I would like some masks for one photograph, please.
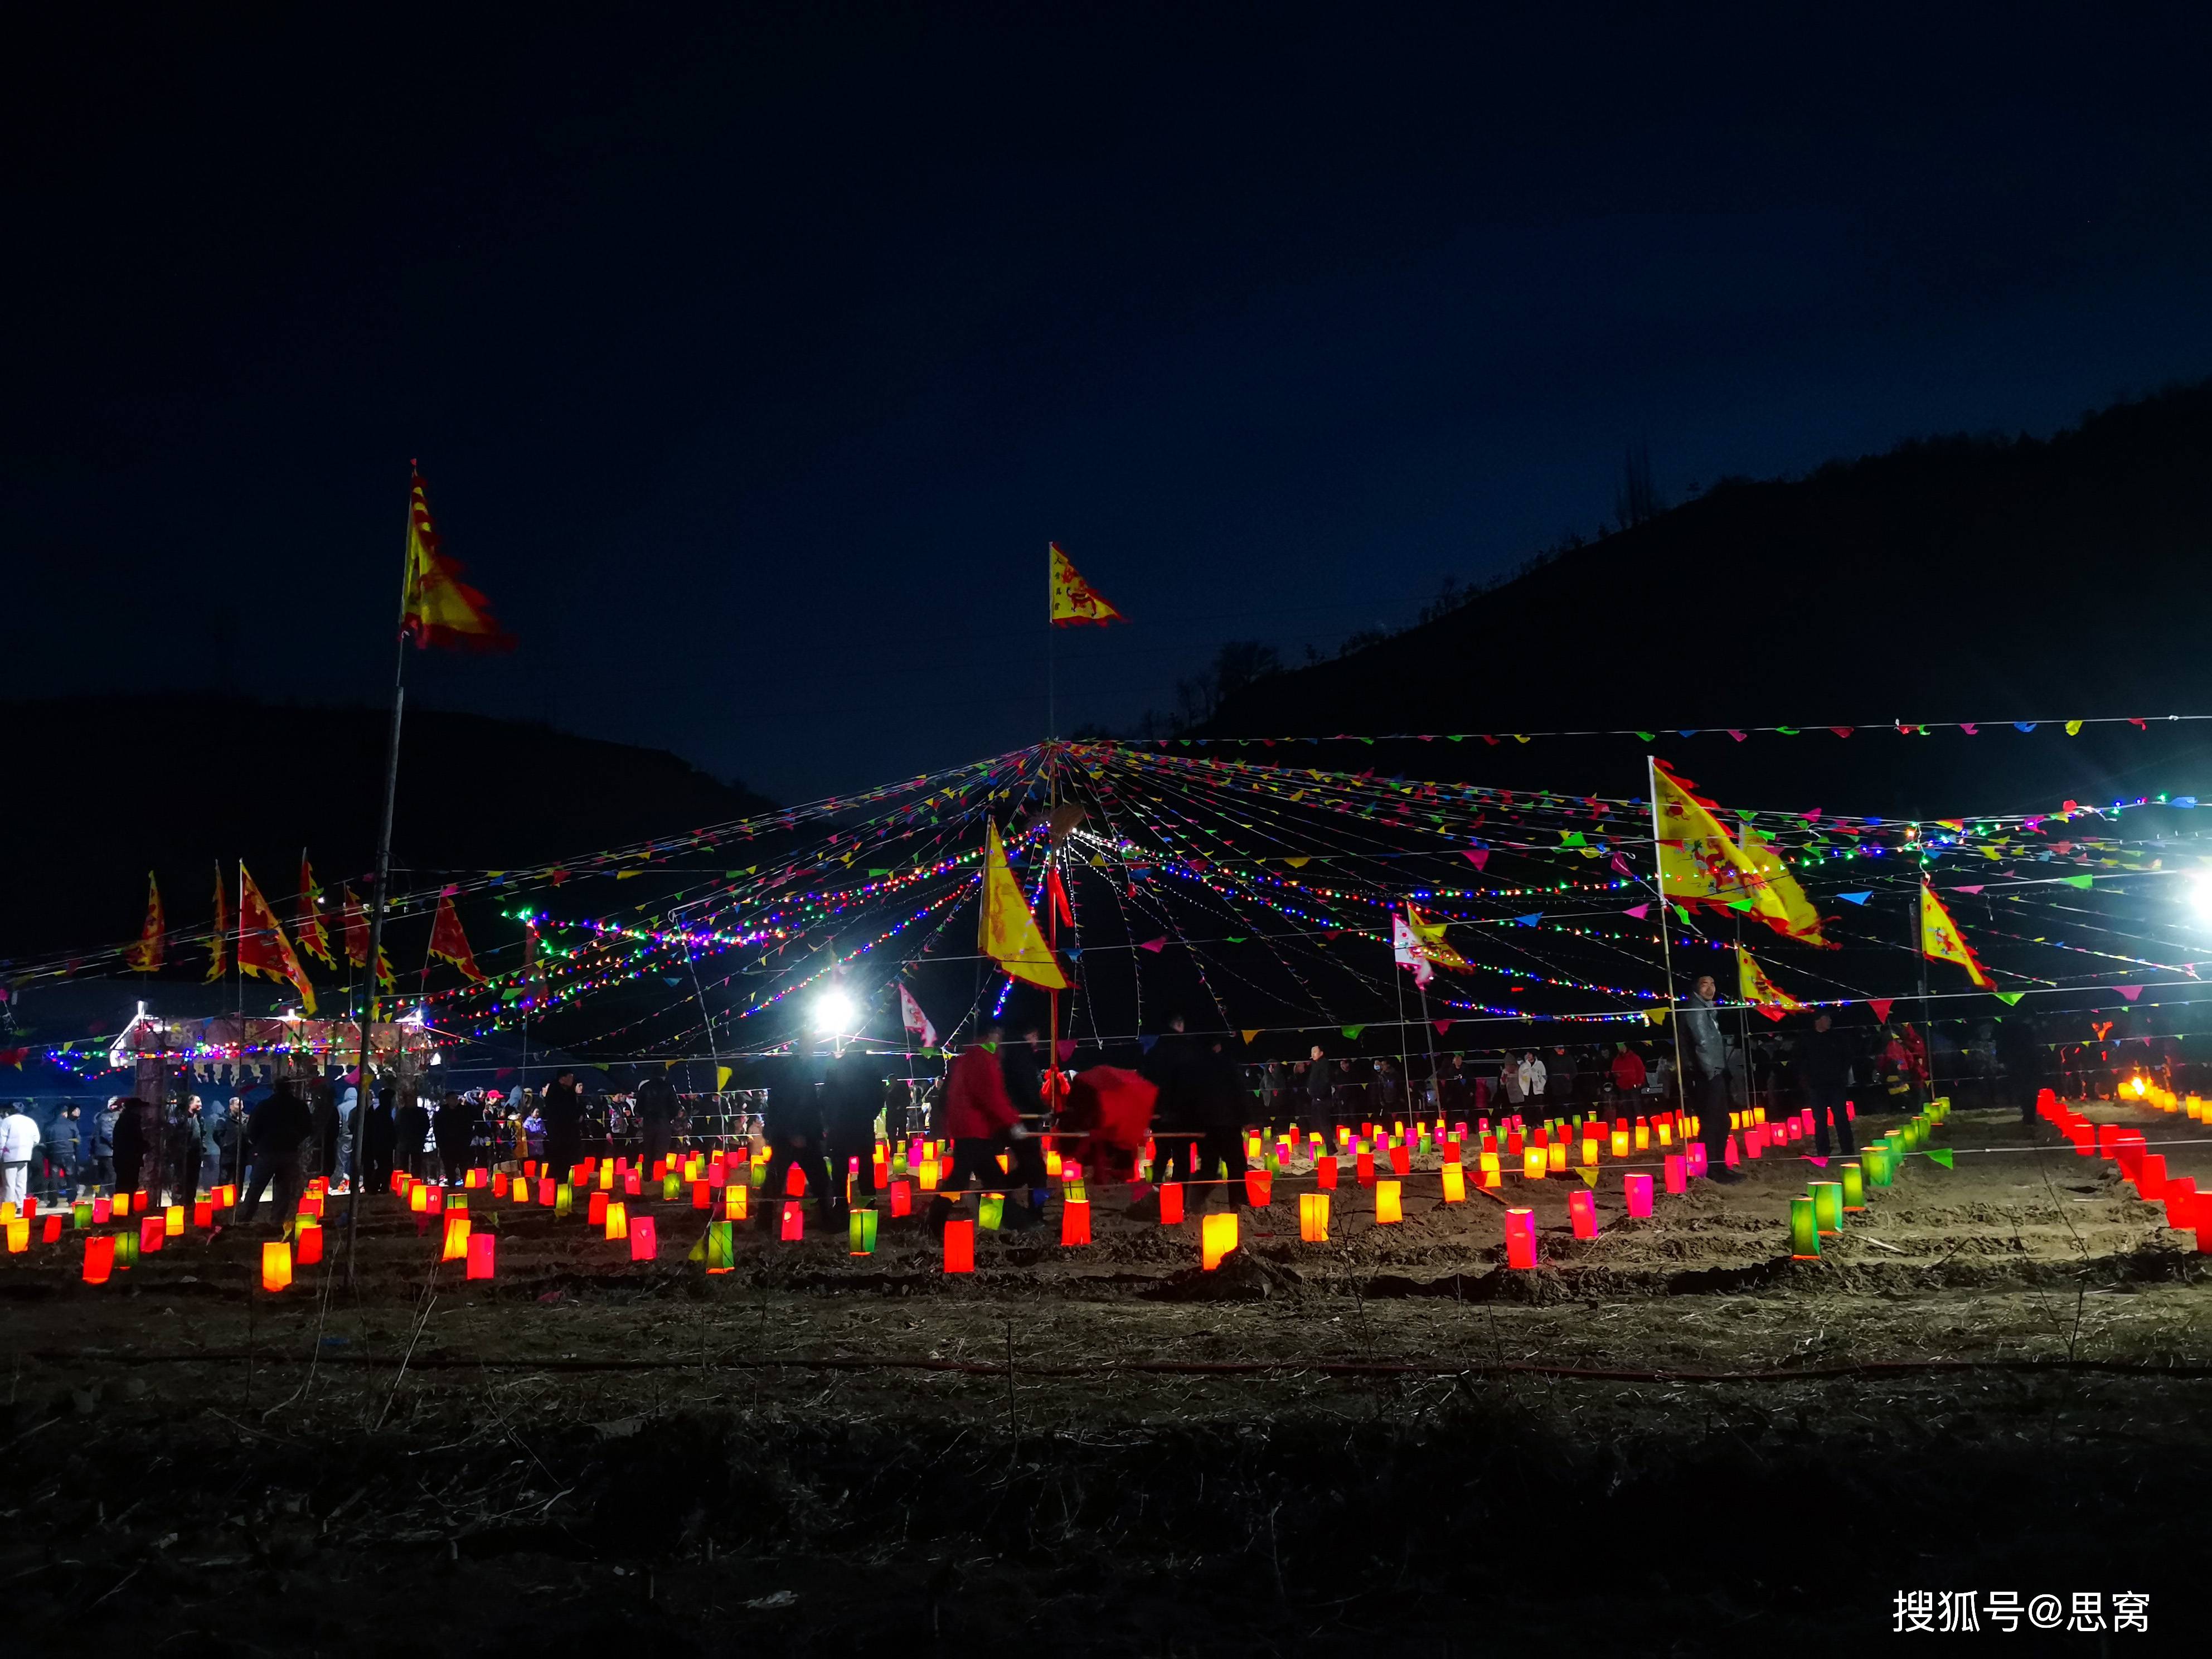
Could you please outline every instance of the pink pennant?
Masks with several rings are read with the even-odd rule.
[[[2143,988],[2141,984],[2116,986],[2112,988],[2130,1003],[2136,1001]]]
[[[1612,866],[1624,875],[1632,876],[1633,872],[1623,856],[1618,853],[1612,854],[1611,862]]]
[[[1823,809],[1815,808],[1803,812],[1800,816],[1808,823],[1817,822],[1821,817]]]
[[[1440,1035],[1447,1034],[1452,1023],[1449,1019],[1439,1018],[1433,1022],[1436,1029]]]
[[[1474,850],[1462,849],[1463,854],[1476,867],[1479,871],[1486,868],[1489,853],[1487,849],[1480,849]]]
[[[1747,740],[1747,735],[1744,731],[1729,728],[1727,732],[1733,739],[1740,743]]]
[[[1625,910],[1623,914],[1640,920],[1646,918],[1651,905],[1647,902]]]
[[[1984,890],[1983,884],[1972,885],[1961,885],[1953,890],[1959,892],[1972,895],[1978,895]]]
[[[1978,735],[1978,727],[1976,724],[1961,722],[1960,728],[1963,732],[1968,735]]]
[[[1157,954],[1163,951],[1167,941],[1166,937],[1163,936],[1151,940],[1140,942],[1137,948]]]
[[[1874,1012],[1878,1021],[1887,1022],[1894,999],[1869,999],[1868,1005]]]
[[[1825,1157],[1808,1155],[1802,1155],[1804,1161],[1825,1169],[1829,1162],[1828,1158]]]
[[[1055,1046],[1059,1059],[1063,1065],[1071,1060],[1077,1051],[1078,1044],[1075,1039],[1060,1039]]]

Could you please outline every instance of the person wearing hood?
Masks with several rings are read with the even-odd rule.
[[[115,1181],[114,1135],[120,1115],[119,1097],[110,1097],[91,1118],[87,1132],[85,1163],[81,1175],[84,1185],[93,1192],[112,1188]]]

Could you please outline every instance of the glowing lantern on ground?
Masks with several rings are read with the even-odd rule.
[[[472,1224],[471,1218],[465,1213],[455,1212],[445,1218],[441,1261],[465,1261]]]
[[[919,1174],[920,1190],[925,1193],[934,1193],[938,1188],[940,1172],[939,1164],[935,1159],[925,1158],[920,1164]]]
[[[660,1182],[662,1201],[674,1203],[680,1195],[682,1183],[679,1177],[672,1172],[663,1176]]]
[[[1610,1142],[1612,1154],[1617,1158],[1627,1156],[1631,1149],[1631,1138],[1629,1133],[1623,1129],[1616,1128],[1611,1133]]]
[[[782,1205],[780,1223],[780,1239],[787,1242],[801,1241],[804,1237],[804,1205],[800,1200],[785,1200]]]
[[[711,1209],[713,1188],[703,1180],[691,1183],[692,1206],[695,1210],[704,1211]]]
[[[211,1200],[201,1199],[195,1202],[192,1213],[192,1225],[204,1230],[213,1226],[214,1205]]]
[[[95,1235],[87,1238],[82,1271],[83,1281],[96,1285],[108,1282],[114,1264],[115,1240],[111,1235]]]
[[[292,1283],[292,1256],[289,1244],[281,1241],[264,1243],[262,1253],[262,1285],[264,1291],[274,1292],[282,1291]]]
[[[574,1190],[572,1184],[562,1183],[556,1187],[552,1200],[552,1204],[556,1218],[565,1218],[573,1212]]]
[[[424,1184],[410,1184],[408,1193],[408,1202],[410,1212],[419,1215],[427,1213],[428,1209],[428,1188]]]
[[[1376,1222],[1379,1224],[1397,1224],[1402,1220],[1401,1194],[1401,1182],[1395,1178],[1378,1182],[1376,1188]]]
[[[1160,1220],[1163,1224],[1179,1224],[1184,1218],[1183,1189],[1181,1182],[1166,1182],[1158,1187]]]
[[[172,1204],[167,1207],[164,1214],[165,1233],[167,1237],[181,1237],[185,1231],[185,1210],[182,1204]]]
[[[586,1225],[603,1226],[605,1223],[611,1202],[610,1195],[605,1191],[592,1191],[587,1201]]]
[[[1536,1234],[1533,1211],[1526,1208],[1510,1208],[1505,1214],[1505,1235],[1508,1268],[1515,1270],[1533,1269],[1536,1265]]]
[[[1002,1194],[992,1193],[982,1195],[979,1204],[979,1224],[984,1229],[995,1231],[1001,1229],[1004,1222],[1005,1197]]]
[[[73,1230],[83,1231],[93,1224],[94,1206],[88,1200],[79,1200],[72,1206],[71,1224]]]
[[[1893,1168],[1891,1155],[1887,1147],[1878,1142],[1868,1146],[1862,1157],[1865,1176],[1875,1187],[1888,1187],[1893,1183]]]
[[[1522,1154],[1522,1173],[1525,1179],[1540,1180],[1545,1178],[1547,1164],[1547,1148],[1532,1145],[1525,1146]]]
[[[1201,1267],[1206,1271],[1214,1271],[1228,1254],[1239,1247],[1239,1226],[1237,1215],[1233,1212],[1207,1213],[1202,1218],[1201,1236]]]
[[[878,1213],[872,1208],[854,1208],[848,1216],[848,1254],[857,1256],[871,1255],[875,1249],[878,1224]]]
[[[1092,1243],[1091,1206],[1087,1200],[1069,1200],[1063,1204],[1060,1243],[1064,1247],[1085,1246]]]
[[[1389,1164],[1394,1172],[1401,1177],[1410,1172],[1411,1147],[1403,1139],[1393,1141],[1389,1149]]]
[[[1356,1155],[1355,1173],[1356,1185],[1362,1187],[1372,1186],[1376,1179],[1376,1168],[1372,1151],[1362,1149]]]
[[[743,1220],[749,1218],[750,1188],[741,1183],[733,1183],[724,1188],[724,1218],[733,1221]]]
[[[389,1183],[390,1190],[396,1195],[404,1194],[412,1178],[407,1171],[394,1170],[392,1173]]]
[[[1338,1159],[1333,1155],[1317,1156],[1315,1164],[1315,1175],[1318,1187],[1324,1191],[1334,1190],[1338,1185]]]
[[[465,1279],[489,1280],[495,1277],[496,1238],[492,1233],[473,1234],[469,1240],[465,1272]]]
[[[1584,1188],[1571,1192],[1569,1205],[1573,1236],[1579,1239],[1595,1238],[1599,1231],[1592,1190]]]
[[[1265,1206],[1271,1202],[1272,1175],[1266,1170],[1247,1170],[1244,1177],[1247,1201],[1256,1208]]]
[[[1320,1192],[1299,1195],[1300,1238],[1305,1243],[1325,1243],[1328,1241],[1330,1200],[1328,1194]]]
[[[1455,1162],[1445,1164],[1443,1169],[1443,1199],[1447,1205],[1464,1202],[1466,1194],[1464,1169],[1461,1164]]]
[[[30,1243],[30,1219],[27,1218],[15,1218],[6,1221],[7,1251],[11,1254],[20,1254],[27,1250]]]
[[[1581,1164],[1585,1169],[1594,1168],[1599,1164],[1601,1142],[1594,1138],[1583,1139],[1581,1143]]]
[[[1820,1231],[1817,1222],[1814,1200],[1810,1195],[1790,1199],[1790,1226],[1793,1258],[1798,1260],[1816,1259],[1820,1253]]]
[[[1624,1194],[1627,1214],[1632,1218],[1647,1218],[1652,1214],[1653,1199],[1652,1178],[1649,1174],[1632,1173],[1624,1176]]]
[[[63,1229],[63,1218],[58,1212],[50,1212],[42,1219],[40,1239],[42,1243],[51,1244],[59,1242]]]
[[[658,1259],[657,1224],[652,1217],[641,1215],[628,1223],[628,1235],[630,1246],[630,1259],[634,1261],[651,1261]]]
[[[1551,1141],[1544,1149],[1546,1167],[1547,1170],[1564,1171],[1566,1168],[1567,1145],[1564,1137]]]
[[[947,1221],[943,1236],[943,1270],[946,1274],[966,1273],[974,1272],[975,1223],[962,1218]]]
[[[597,1168],[597,1181],[599,1188],[605,1192],[611,1192],[616,1170],[613,1163],[599,1164]]]
[[[126,1228],[114,1236],[114,1263],[117,1267],[127,1270],[136,1266],[139,1259],[139,1235],[136,1231]]]
[[[2138,1195],[2147,1200],[2161,1197],[2166,1179],[2165,1157],[2159,1154],[2146,1154],[2139,1160],[2137,1182]]]
[[[166,1236],[166,1220],[162,1215],[149,1215],[141,1218],[139,1231],[139,1249],[141,1255],[157,1253],[163,1248]]]
[[[1641,1151],[1649,1149],[1651,1139],[1651,1126],[1646,1118],[1639,1116],[1635,1121],[1633,1131],[1633,1146],[1635,1150]]]
[[[908,1182],[902,1179],[892,1181],[890,1187],[890,1213],[894,1219],[911,1214],[911,1189]]]
[[[1858,1162],[1845,1162],[1841,1167],[1842,1209],[1846,1212],[1861,1212],[1866,1208],[1863,1168]]]
[[[486,1186],[488,1182],[487,1170],[479,1167],[472,1167],[465,1171],[464,1181],[464,1188],[471,1190]]]
[[[295,1232],[295,1259],[297,1265],[304,1266],[319,1264],[323,1258],[324,1231],[319,1220],[303,1215]]]
[[[611,1202],[607,1205],[605,1213],[605,1237],[609,1241],[625,1239],[628,1235],[628,1216],[626,1205],[621,1202]]]
[[[1666,1193],[1680,1194],[1686,1190],[1687,1170],[1687,1160],[1683,1154],[1665,1154],[1663,1168],[1663,1183]]]
[[[734,1227],[726,1220],[711,1222],[708,1228],[705,1253],[707,1270],[710,1275],[732,1272],[734,1267]]]
[[[1710,1161],[1708,1150],[1702,1141],[1692,1141],[1686,1144],[1685,1152],[1686,1173],[1692,1178],[1702,1177],[1706,1174]]]

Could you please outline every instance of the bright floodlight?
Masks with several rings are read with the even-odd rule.
[[[2190,884],[2190,894],[2192,904],[2200,919],[2212,922],[2212,873],[2201,873],[2193,877]]]
[[[824,1035],[840,1035],[851,1031],[857,1012],[850,997],[842,990],[833,988],[824,991],[815,1001],[812,1007],[812,1019],[816,1031]]]

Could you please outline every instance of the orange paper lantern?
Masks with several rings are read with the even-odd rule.
[[[262,1254],[262,1286],[267,1291],[280,1291],[292,1283],[292,1260],[290,1246],[286,1243],[278,1241],[264,1243]]]
[[[1201,1265],[1204,1271],[1215,1271],[1228,1254],[1237,1249],[1239,1244],[1239,1219],[1234,1212],[1207,1213],[1201,1219]]]

